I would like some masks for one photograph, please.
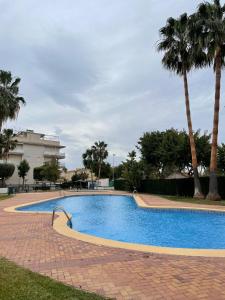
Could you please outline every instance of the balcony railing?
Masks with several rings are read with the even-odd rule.
[[[24,153],[25,152],[21,149],[15,149],[10,151],[9,150],[9,155],[23,155]]]
[[[65,157],[65,153],[60,153],[62,152],[58,153],[54,152],[49,152],[45,151],[44,154],[45,157],[56,158],[60,159],[64,159]]]

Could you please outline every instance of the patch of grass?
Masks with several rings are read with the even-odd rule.
[[[189,203],[198,204],[212,205],[225,206],[225,200],[217,201],[213,201],[205,199],[197,199],[185,197],[177,196],[168,196],[164,195],[160,197],[162,197],[169,200],[180,202],[185,202]]]
[[[9,300],[75,300],[100,300],[107,299],[102,297],[95,294],[85,292],[63,284],[49,278],[30,271],[18,266],[11,262],[5,259],[0,258],[0,299]]]
[[[3,200],[7,199],[8,198],[12,197],[13,196],[5,195],[0,195],[0,201]]]

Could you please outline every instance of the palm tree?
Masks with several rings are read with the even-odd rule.
[[[94,157],[92,149],[87,149],[85,153],[84,152],[82,156],[83,160],[83,164],[85,167],[86,168],[90,170],[91,172],[91,176],[92,186],[93,184],[93,173],[94,161]]]
[[[1,133],[2,150],[2,158],[7,162],[10,150],[14,150],[16,148],[17,140],[15,138],[16,135],[14,133],[12,129],[4,129],[2,135]]]
[[[0,70],[0,132],[1,132],[4,121],[5,123],[8,119],[12,120],[17,118],[18,113],[20,109],[20,105],[25,103],[25,101],[23,97],[18,96],[19,92],[19,88],[20,78],[13,79],[11,72]]]
[[[98,141],[100,142],[95,142],[93,146],[92,145],[92,150],[94,155],[94,159],[97,161],[98,167],[98,179],[100,179],[101,173],[101,167],[104,160],[108,157],[107,144],[103,141]]]
[[[185,101],[187,121],[188,125],[190,146],[191,150],[192,164],[194,176],[194,198],[204,198],[201,188],[198,171],[198,164],[197,159],[196,148],[193,131],[190,107],[189,93],[188,84],[187,73],[192,69],[194,62],[194,56],[199,65],[204,61],[204,53],[196,50],[190,43],[189,38],[189,24],[190,20],[186,13],[179,17],[179,19],[169,18],[167,22],[166,26],[160,29],[160,34],[162,39],[158,45],[158,51],[163,51],[164,55],[162,61],[163,66],[167,69],[174,72],[178,75],[183,77],[185,97]]]
[[[220,100],[221,78],[221,70],[224,65],[225,53],[225,20],[224,15],[225,9],[225,5],[221,6],[220,1],[218,0],[214,0],[213,3],[205,2],[200,5],[196,14],[197,18],[196,25],[196,40],[201,47],[206,49],[207,53],[207,57],[209,64],[213,64],[215,75],[215,90],[214,113],[213,125],[212,138],[211,150],[210,167],[210,173],[209,192],[206,199],[215,200],[220,200],[220,195],[218,194],[217,171],[218,132],[219,120]]]

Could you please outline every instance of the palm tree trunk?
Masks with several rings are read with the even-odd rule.
[[[99,165],[98,179],[100,179],[101,173],[101,159]]]
[[[190,107],[189,95],[188,88],[187,74],[186,69],[184,69],[183,76],[184,82],[185,98],[186,112],[188,127],[189,132],[189,136],[191,152],[192,164],[194,176],[194,198],[199,198],[203,199],[204,197],[204,195],[202,193],[201,186],[199,178],[198,169],[197,157],[196,150],[195,142],[193,133],[191,116]]]
[[[210,167],[209,192],[207,196],[207,199],[212,200],[220,200],[221,198],[218,192],[217,172],[217,156],[218,134],[219,117],[220,103],[220,99],[221,77],[221,49],[217,48],[215,55],[215,69],[216,73],[215,86],[215,96],[214,111],[213,130],[212,137],[211,152]]]

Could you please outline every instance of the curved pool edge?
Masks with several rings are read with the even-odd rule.
[[[81,233],[75,230],[70,228],[67,224],[67,219],[65,215],[61,212],[57,212],[57,218],[55,219],[53,227],[56,232],[67,237],[76,239],[85,242],[97,245],[102,246],[117,248],[136,251],[151,253],[184,256],[207,257],[225,257],[225,249],[201,249],[183,248],[163,247],[123,242],[107,239],[102,238],[87,234]],[[204,211],[221,212],[225,213],[224,209],[207,208],[197,207],[186,207],[178,206],[180,207],[162,206],[154,206],[146,204],[139,195],[125,194],[118,194],[124,196],[133,196],[134,199],[137,205],[142,208],[157,209],[176,209],[189,210]],[[77,196],[74,194],[72,195],[58,196],[53,198],[17,205],[4,208],[4,211],[14,213],[42,214],[47,214],[51,215],[51,212],[26,211],[22,211],[16,210],[22,207],[44,202],[59,199],[65,197]],[[97,195],[95,194],[87,194],[90,195]]]

